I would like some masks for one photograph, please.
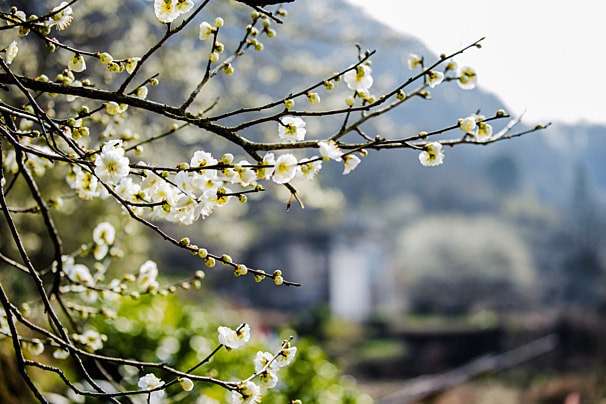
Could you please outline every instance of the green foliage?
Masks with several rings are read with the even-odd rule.
[[[119,306],[117,319],[96,321],[94,325],[101,332],[108,336],[107,348],[102,353],[123,357],[136,357],[146,361],[163,361],[179,369],[185,369],[194,366],[217,346],[216,332],[218,325],[238,326],[234,319],[240,316],[226,308],[225,302],[208,299],[198,303],[185,303],[175,296],[161,297],[147,297],[138,300],[124,299]],[[373,401],[358,391],[352,379],[342,375],[338,368],[328,360],[327,356],[310,338],[295,339],[295,344],[298,348],[297,357],[293,364],[279,373],[280,381],[279,386],[264,397],[263,403],[276,404],[286,404],[298,398],[305,403],[364,403]],[[200,368],[199,373],[234,380],[248,377],[254,370],[253,360],[257,351],[276,351],[280,345],[280,337],[292,336],[292,331],[286,330],[278,334],[261,332],[259,327],[254,325],[251,342],[244,348],[231,351],[227,356],[224,351],[219,353],[207,364]],[[193,403],[203,395],[224,403],[226,396],[225,389],[198,383],[191,393],[180,393],[178,384],[168,389],[169,396],[174,397],[175,402]],[[138,377],[136,369],[122,367],[118,370],[127,383],[134,387]],[[149,371],[144,369],[141,374]]]

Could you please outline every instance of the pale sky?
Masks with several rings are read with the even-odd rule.
[[[458,1],[436,0],[431,2],[400,0],[349,0],[355,4],[363,7],[373,16],[397,30],[419,37],[435,54],[457,50],[483,36],[487,37],[483,49],[470,51],[456,60],[460,63],[471,65],[478,70],[480,86],[497,94],[504,99],[512,112],[520,112],[526,109],[528,120],[584,121],[606,123],[606,0],[513,0],[497,1],[475,0]]]

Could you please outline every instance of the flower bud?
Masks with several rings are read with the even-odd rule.
[[[248,272],[248,268],[243,264],[238,264],[234,272],[235,276],[239,277],[240,276],[245,276]]]
[[[98,56],[100,63],[102,63],[103,65],[107,65],[112,62],[113,62],[113,58],[112,55],[107,52],[103,52],[96,55]]]
[[[285,99],[284,105],[286,109],[287,110],[291,110],[295,105],[295,100],[293,99],[287,99],[286,101]]]
[[[194,384],[192,380],[186,377],[181,377],[183,378],[179,378],[179,383],[182,389],[187,392],[192,391],[194,387]]]
[[[223,66],[223,71],[226,75],[230,76],[234,74],[235,70],[232,64],[228,63]]]
[[[315,92],[308,92],[307,95],[308,102],[312,105],[320,103],[321,100],[319,94]]]

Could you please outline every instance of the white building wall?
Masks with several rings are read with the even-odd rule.
[[[338,317],[353,321],[364,321],[373,313],[372,281],[371,274],[373,264],[369,262],[367,253],[370,247],[364,243],[356,242],[352,243],[350,239],[349,242],[336,242],[329,260],[330,302],[331,312]]]

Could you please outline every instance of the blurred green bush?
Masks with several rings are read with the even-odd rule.
[[[229,309],[225,302],[208,298],[196,303],[187,302],[175,296],[149,296],[136,300],[126,298],[119,305],[116,318],[112,320],[94,320],[93,325],[108,337],[107,349],[104,353],[126,357],[136,357],[148,361],[163,361],[183,370],[196,364],[217,346],[216,330],[219,325],[237,326],[236,318],[244,317]],[[329,361],[324,351],[309,338],[295,338],[295,344],[298,348],[297,357],[293,365],[281,371],[279,387],[266,395],[262,403],[277,404],[287,403],[298,398],[305,403],[372,403],[371,398],[358,390],[353,379],[343,375],[337,367]],[[251,342],[244,348],[227,353],[222,351],[214,357],[212,361],[201,368],[201,373],[215,375],[234,380],[247,377],[254,371],[253,359],[257,351],[274,351],[279,348],[281,339],[293,335],[293,330],[283,330],[277,333],[265,330],[260,325],[262,318],[259,324],[251,323],[253,331]],[[205,398],[209,403],[226,401],[226,393],[224,389],[198,383],[191,393],[176,394],[174,401],[182,403],[204,403]],[[136,385],[138,370],[134,368],[120,367],[118,371],[126,382]],[[176,393],[179,389],[179,385],[172,387]]]

